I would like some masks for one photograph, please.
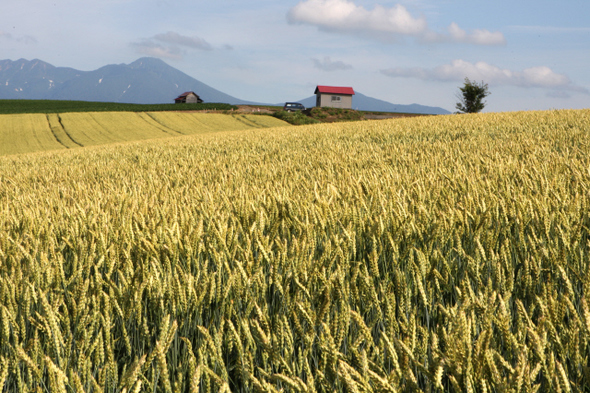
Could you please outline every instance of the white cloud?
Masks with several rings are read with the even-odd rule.
[[[180,47],[191,49],[205,50],[208,51],[213,50],[212,46],[207,42],[201,38],[197,37],[191,37],[178,34],[179,33],[168,31],[170,32],[158,34],[149,39],[147,39],[137,42],[131,44],[139,54],[161,58],[180,60],[186,55],[186,50]]]
[[[184,54],[182,50],[175,46],[164,46],[149,40],[144,40],[144,41],[133,43],[130,45],[136,48],[137,53],[144,55],[149,56],[160,58],[164,58],[176,60],[182,59]]]
[[[22,36],[18,37],[15,37],[11,34],[7,32],[0,30],[0,39],[4,39],[11,40],[21,43],[29,44],[33,44],[37,43],[37,40],[33,37],[29,35]]]
[[[370,11],[347,0],[306,0],[298,4],[289,11],[287,15],[289,22],[311,24],[327,30],[342,31],[372,31],[408,35],[418,35],[426,30],[427,24],[424,18],[414,18],[401,4],[388,9],[378,5]]]
[[[323,60],[316,59],[312,59],[315,67],[321,70],[326,71],[334,71],[352,69],[352,66],[341,61],[332,61],[330,57],[326,56]]]
[[[415,18],[401,3],[389,8],[377,5],[371,10],[358,6],[351,0],[306,0],[298,3],[287,14],[287,20],[292,24],[305,24],[315,26],[322,30],[344,33],[357,33],[392,40],[399,36],[409,36],[417,38],[424,42],[454,42],[481,45],[504,45],[506,41],[502,33],[479,29],[469,32],[462,29],[455,23],[451,24],[445,33],[436,33],[429,28],[426,20],[423,16]]]
[[[506,41],[504,35],[500,32],[493,32],[483,29],[476,29],[470,35],[464,30],[460,28],[454,21],[448,28],[449,37],[451,41],[467,43],[479,45],[505,45]],[[444,40],[446,36],[442,36]]]
[[[29,35],[25,35],[16,39],[18,43],[19,42],[22,42],[26,44],[35,44],[37,43],[37,39],[34,37]]]
[[[157,34],[154,39],[162,42],[170,44],[174,44],[188,47],[193,49],[208,50],[212,50],[212,46],[207,42],[203,39],[198,37],[191,37],[178,34],[179,33],[169,31],[169,32],[161,34]]]
[[[585,93],[589,93],[587,89],[573,84],[569,78],[565,75],[556,73],[548,67],[542,66],[528,68],[521,71],[514,71],[506,69],[502,69],[494,65],[483,62],[471,63],[460,59],[454,60],[449,64],[439,66],[431,69],[419,68],[393,68],[380,71],[385,75],[393,77],[407,77],[416,78],[424,80],[445,81],[463,81],[465,77],[477,81],[482,80],[489,84],[502,85],[508,85],[531,88],[532,87],[574,91]]]

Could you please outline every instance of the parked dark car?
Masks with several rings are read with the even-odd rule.
[[[303,111],[306,109],[301,103],[291,102],[286,102],[283,108],[283,110],[288,112]]]

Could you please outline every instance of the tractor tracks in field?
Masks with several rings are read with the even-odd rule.
[[[65,129],[62,123],[61,118],[58,113],[51,113],[46,115],[48,124],[53,135],[58,142],[68,149],[78,147],[82,147],[84,146],[71,137],[71,136]]]
[[[167,126],[160,121],[151,114],[147,112],[140,112],[138,114],[140,118],[151,126],[161,130],[163,132],[170,135],[177,136],[184,135],[184,134]]]
[[[261,125],[252,120],[249,119],[244,116],[243,114],[237,115],[232,114],[231,116],[235,119],[241,123],[245,124],[246,126],[255,128],[259,128],[262,126]]]

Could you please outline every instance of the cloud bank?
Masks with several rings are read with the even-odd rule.
[[[171,59],[175,60],[179,60],[183,58],[184,52],[180,48],[173,46],[165,46],[155,42],[151,40],[143,40],[143,41],[132,43],[131,46],[135,48],[137,53],[143,55],[153,57]]]
[[[345,70],[352,69],[352,66],[341,61],[332,61],[330,57],[326,56],[323,60],[316,59],[312,59],[315,68],[325,71],[331,72],[332,71]]]
[[[194,49],[207,50],[211,50],[213,49],[211,45],[203,39],[198,37],[194,37],[184,36],[174,32],[166,32],[168,33],[158,34],[153,38],[156,40],[168,44],[183,46]]]
[[[378,5],[370,11],[347,0],[308,0],[299,3],[287,13],[288,22],[314,25],[326,30],[341,31],[373,31],[407,35],[419,35],[427,29],[427,24],[425,18],[414,18],[401,4],[388,9]]]
[[[574,85],[570,79],[565,75],[556,73],[548,67],[542,66],[527,68],[521,71],[514,71],[506,69],[502,69],[496,66],[483,62],[472,63],[459,59],[453,61],[449,64],[443,65],[430,69],[422,68],[418,67],[414,68],[393,68],[381,70],[382,74],[392,77],[416,78],[424,80],[439,81],[463,81],[465,77],[478,81],[481,80],[490,84],[515,86],[529,88],[546,88],[565,91],[565,90],[588,93],[588,90],[582,87]]]
[[[177,60],[182,59],[185,54],[187,49],[194,49],[206,51],[210,51],[214,48],[206,41],[199,37],[193,36],[193,37],[182,35],[178,33],[169,31],[169,32],[158,34],[149,39],[145,39],[131,44],[139,54],[161,58],[165,58]]]
[[[448,35],[440,35],[438,39],[447,40],[478,45],[503,45],[507,43],[502,32],[492,32],[482,29],[477,29],[469,33],[462,29],[454,22],[448,27]]]
[[[33,37],[28,35],[19,37],[15,37],[11,34],[7,32],[0,30],[0,39],[3,39],[15,41],[21,43],[29,44],[33,44],[37,43],[37,40]]]
[[[287,14],[287,21],[292,24],[303,24],[315,26],[324,31],[353,34],[359,34],[389,40],[394,40],[399,37],[408,36],[416,38],[420,41],[428,43],[449,42],[466,43],[480,45],[504,45],[506,41],[502,33],[480,29],[468,32],[460,28],[456,23],[452,23],[443,34],[432,31],[424,17],[415,17],[402,5],[398,4],[388,8],[378,5],[371,10],[358,6],[351,0],[306,0],[298,3]]]

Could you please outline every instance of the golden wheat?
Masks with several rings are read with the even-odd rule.
[[[55,152],[0,157],[0,391],[170,392],[249,391],[582,391],[590,382],[587,359],[590,348],[590,110],[578,110],[432,117],[224,132]],[[164,133],[194,131],[202,116],[180,119],[173,113],[133,119]],[[66,130],[79,119],[73,114],[60,118]],[[88,129],[108,120],[106,115],[95,115]],[[262,118],[233,119],[248,127]],[[129,120],[118,116],[115,120],[134,132]]]

